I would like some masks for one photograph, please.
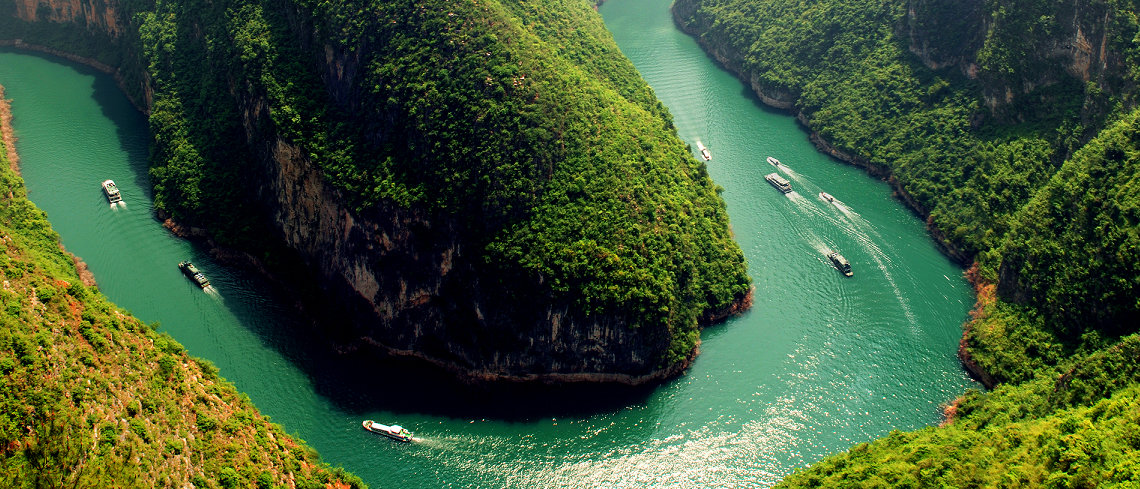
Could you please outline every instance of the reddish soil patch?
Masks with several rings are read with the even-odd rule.
[[[15,143],[16,139],[11,124],[10,100],[4,99],[4,88],[0,85],[0,137],[2,137],[8,161],[12,170],[18,173],[18,157],[15,150]]]

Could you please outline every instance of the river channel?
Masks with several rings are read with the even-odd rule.
[[[752,311],[703,332],[702,354],[684,376],[650,390],[524,412],[471,407],[425,377],[416,393],[436,393],[419,403],[376,394],[401,368],[379,368],[361,376],[337,357],[311,351],[290,302],[256,275],[215,262],[206,250],[171,235],[153,218],[146,172],[148,135],[145,122],[106,75],[61,60],[0,48],[0,81],[12,101],[22,172],[33,202],[46,211],[68,250],[85,259],[106,296],[184,344],[191,354],[211,360],[260,410],[317,449],[326,461],[355,472],[373,487],[431,488],[448,487],[767,487],[794,469],[896,429],[909,430],[940,422],[942,405],[974,386],[954,357],[961,326],[974,299],[960,269],[939,253],[920,221],[895,198],[886,184],[816,152],[792,116],[762,107],[733,75],[719,68],[692,40],[675,28],[668,11],[669,0],[609,0],[599,9],[618,43],[673,114],[680,136],[695,147],[698,140],[710,149],[709,173],[723,189],[735,234],[746,255],[757,290]],[[399,423],[417,432],[417,442],[402,445],[362,431],[360,421],[367,418]],[[179,274],[177,262],[191,258],[212,279],[215,291],[205,294]],[[110,209],[98,186],[109,177],[121,187],[126,204]],[[840,251],[851,263],[855,276],[846,279],[825,258],[830,250]],[[795,192],[783,195],[764,180],[773,171],[790,180]],[[828,192],[843,203],[823,202],[818,192]],[[780,170],[766,162],[769,155],[786,165]]]

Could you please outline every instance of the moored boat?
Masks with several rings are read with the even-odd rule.
[[[201,271],[189,261],[183,261],[178,264],[179,269],[198,286],[202,288],[206,288],[210,285],[209,281]]]
[[[113,204],[122,201],[121,193],[111,178],[102,182],[102,189],[111,204]]]
[[[771,156],[767,156],[767,162],[772,165],[778,167],[782,166],[779,160]]]
[[[827,255],[828,258],[837,269],[847,277],[852,277],[853,275],[849,262],[841,255],[837,252],[833,251]]]
[[[412,432],[398,425],[385,425],[377,423],[371,420],[366,420],[361,424],[365,429],[371,432],[383,435],[392,439],[403,442],[410,442],[413,438]]]
[[[793,191],[789,181],[775,173],[770,173],[764,177],[770,184],[785,194]]]
[[[709,150],[699,141],[697,141],[697,145],[700,153],[703,159],[707,161],[711,160],[711,154]]]

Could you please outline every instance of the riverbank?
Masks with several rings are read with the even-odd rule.
[[[549,389],[567,395],[539,401],[529,392],[459,394],[437,377],[422,377],[400,364],[376,369],[371,349],[326,356],[294,312],[292,301],[265,291],[277,285],[211,260],[208,249],[169,236],[146,206],[145,122],[105,93],[96,107],[63,102],[49,92],[37,100],[12,86],[18,125],[42,115],[48,120],[20,132],[24,173],[70,248],[84,256],[99,275],[101,289],[123,307],[156,324],[197,355],[208,358],[268,415],[305,439],[328,460],[345,466],[376,487],[531,487],[621,487],[633,481],[645,486],[689,485],[695,487],[764,486],[856,441],[879,437],[893,429],[915,429],[939,422],[935,406],[970,387],[952,355],[958,326],[940,318],[965,316],[969,299],[952,266],[932,247],[920,224],[874,180],[853,167],[824,161],[785,115],[762,110],[742,95],[738,82],[712,66],[689,39],[673,29],[666,11],[634,2],[609,2],[630,12],[611,12],[613,20],[628,19],[618,36],[668,47],[675,36],[686,41],[683,52],[657,51],[639,58],[679,81],[653,86],[677,116],[680,134],[699,134],[717,152],[709,174],[724,185],[734,231],[756,279],[755,308],[723,325],[706,328],[700,355],[683,377],[660,386],[585,392],[573,386]],[[851,196],[876,230],[890,239],[880,242],[916,319],[910,324],[896,296],[880,293],[885,280],[858,239],[802,211],[755,177],[755,138],[728,129],[776,123],[771,142],[790,161],[802,161],[806,184],[830,182],[827,191]],[[868,263],[853,280],[842,277],[808,248],[799,232],[810,230]],[[425,442],[395,445],[359,428],[363,418],[398,423],[415,431]],[[175,263],[189,258],[207,271],[218,293],[204,293],[178,272]],[[111,177],[118,181],[131,206],[111,211],[93,183]],[[46,71],[20,66],[22,80],[77,76],[74,68]],[[64,148],[59,131],[77,128],[95,140]],[[708,97],[680,104],[706,78]],[[124,116],[113,128],[101,128],[101,116]],[[77,86],[91,86],[84,69]],[[660,16],[647,21],[644,13],[652,9]],[[811,206],[832,212],[813,198]],[[218,432],[231,427],[218,419]]]
[[[12,171],[19,174],[18,156],[15,149],[16,139],[11,124],[11,101],[6,99],[4,87],[0,84],[0,139],[2,139],[9,165]]]
[[[257,468],[256,481],[276,486],[364,487],[359,478],[322,462],[316,452],[259,413],[249,400],[222,377],[212,363],[192,357],[177,342],[110,301],[98,290],[78,285],[66,262],[76,258],[66,251],[42,209],[28,200],[28,187],[20,176],[5,172],[5,192],[0,197],[5,218],[0,223],[3,286],[6,296],[21,298],[6,307],[4,334],[16,348],[0,352],[5,384],[0,400],[5,406],[22,406],[5,412],[6,437],[0,487],[21,487],[29,481],[56,481],[79,487],[157,486],[208,487],[235,481],[245,485],[246,468]],[[26,161],[33,176],[43,166],[37,156],[37,136],[69,132],[55,124],[50,131],[24,133]],[[16,109],[20,123],[36,126],[30,107],[41,107],[43,101],[21,90]],[[81,182],[90,193],[80,192],[54,177],[51,183],[61,194],[95,196],[89,179]],[[6,136],[13,134],[11,104],[5,101],[0,108],[0,131]],[[82,168],[100,166],[96,157],[75,160]],[[5,136],[1,161],[16,153]],[[86,266],[76,260],[78,278],[87,284]],[[86,156],[100,152],[88,146],[81,148]],[[97,208],[106,216],[105,200]]]
[[[947,256],[953,259],[964,267],[971,264],[972,259],[946,239],[945,234],[930,221],[930,212],[922,206],[906,191],[890,169],[882,165],[877,165],[860,156],[847,153],[838,149],[810,126],[807,115],[795,106],[797,95],[789,91],[773,91],[762,86],[754,74],[745,72],[737,59],[725,51],[726,47],[713,44],[710,38],[693,29],[689,28],[676,10],[671,9],[673,20],[678,29],[695,39],[708,55],[714,59],[718,65],[737,76],[740,81],[750,88],[752,92],[762,103],[772,108],[786,111],[796,119],[809,134],[809,139],[821,153],[826,154],[839,161],[865,169],[870,174],[881,179],[889,184],[896,197],[907,205],[926,225],[935,242]]]
[[[69,61],[87,66],[112,77],[120,90],[137,110],[145,115],[150,115],[146,104],[130,96],[130,91],[126,89],[125,79],[117,68],[111,66],[93,59],[77,55],[45,46],[36,44],[27,43],[20,39],[0,39],[0,47],[11,47],[17,49],[40,53],[65,59]],[[149,89],[145,92],[149,95]]]
[[[756,75],[745,71],[739,62],[725,46],[715,44],[713,39],[688,26],[674,3],[670,13],[677,28],[694,39],[701,47],[719,66],[736,76],[764,104],[775,109],[788,111],[808,133],[810,142],[822,153],[836,160],[864,169],[867,173],[888,183],[894,195],[924,223],[930,236],[941,252],[962,267],[970,266],[975,272],[978,264],[962,250],[949,242],[944,232],[931,222],[930,211],[920,204],[910,195],[888,167],[876,164],[863,157],[845,152],[837,148],[811,127],[807,115],[794,104],[798,95],[786,90],[770,90],[760,84]],[[966,348],[968,329],[976,319],[963,324],[958,350],[958,356],[962,366],[970,375],[988,388],[996,386],[993,377],[983,370],[972,358]],[[985,284],[980,276],[975,273],[967,277],[975,289],[975,311],[981,311],[984,307],[979,291],[992,285]]]
[[[456,354],[432,355],[430,351],[425,355],[410,355],[417,358],[426,356],[435,358],[428,363],[438,366],[444,366],[450,371],[463,372],[458,377],[480,382],[536,382],[540,383],[563,382],[615,382],[628,385],[638,385],[660,382],[677,376],[687,368],[698,350],[694,347],[691,354],[683,362],[660,369],[653,370],[657,365],[634,368],[615,367],[610,371],[603,367],[598,369],[602,373],[586,372],[539,374],[511,371],[506,375],[482,368],[487,362],[470,362],[468,357],[458,362],[454,361]],[[276,263],[272,266],[267,266],[252,257],[285,256],[286,261],[293,258],[290,253],[273,253],[278,250],[255,249],[238,251],[222,249],[209,238],[212,230],[188,226],[159,214],[158,219],[176,235],[201,240],[215,257],[231,263],[230,259],[235,259],[243,266],[259,271],[276,283],[287,283],[277,273],[271,274],[265,271],[271,268],[278,270],[285,268]],[[734,302],[724,307],[706,311],[698,319],[703,325],[719,323],[747,309],[751,303],[751,290]],[[102,72],[117,75],[112,67],[81,57],[67,55],[56,50],[21,42],[12,42],[8,44],[23,49],[59,56],[71,61],[84,63]],[[303,296],[305,300],[291,301],[295,303],[312,303],[311,299],[316,294],[310,294],[305,281],[293,281],[299,291],[292,292],[293,296]],[[414,349],[419,347],[388,340],[394,346],[393,353],[404,355],[409,348]],[[549,356],[542,356],[535,364],[534,369],[541,370],[555,363]],[[522,343],[543,338],[542,334],[528,334],[508,341]],[[309,317],[323,318],[328,316],[319,310],[308,313]],[[463,369],[466,363],[474,363],[479,369],[468,371]],[[576,362],[561,362],[568,369],[573,369]],[[345,257],[336,257],[328,262],[338,263]],[[116,76],[116,82],[122,90],[121,77]],[[315,276],[327,272],[311,271],[311,275]],[[623,371],[637,372],[635,375],[626,375]],[[375,306],[366,306],[363,310],[372,310]],[[352,271],[345,274],[355,275],[358,271]],[[340,247],[341,251],[353,247]],[[379,319],[367,319],[378,323]],[[445,337],[444,342],[453,342]],[[230,245],[234,241],[224,241]],[[554,326],[555,331],[562,326]],[[686,342],[686,347],[694,343]],[[322,176],[316,175],[318,181]]]

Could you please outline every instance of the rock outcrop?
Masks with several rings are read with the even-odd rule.
[[[39,22],[70,23],[82,26],[89,30],[101,32],[115,38],[121,37],[123,26],[119,12],[118,2],[114,0],[11,0],[15,5],[15,12],[17,17],[28,22]]]
[[[1105,3],[1082,1],[1026,6],[1038,10],[1031,15],[1009,15],[1000,6],[987,8],[982,1],[912,0],[909,4],[904,29],[911,51],[929,68],[938,70],[955,67],[969,78],[981,80],[986,102],[992,110],[1008,104],[1040,87],[1052,85],[1071,77],[1082,82],[1095,82],[1109,90],[1119,87],[1127,67],[1119,47],[1113,45],[1112,28],[1115,12]]]
[[[668,338],[629,328],[623,317],[588,317],[575,313],[568,304],[551,303],[533,292],[542,288],[536,283],[531,290],[504,290],[479,269],[480,250],[467,248],[463,228],[448,217],[390,206],[360,216],[346,208],[337,192],[325,183],[318,169],[298,149],[280,140],[273,145],[264,167],[263,197],[271,202],[276,226],[280,229],[287,246],[296,251],[309,269],[318,271],[320,286],[326,293],[325,321],[334,336],[348,335],[392,354],[421,358],[470,381],[608,382],[639,384],[671,377],[687,367],[688,361],[661,370],[656,363],[660,352],[668,346]],[[251,127],[259,124],[255,114],[247,114]]]

